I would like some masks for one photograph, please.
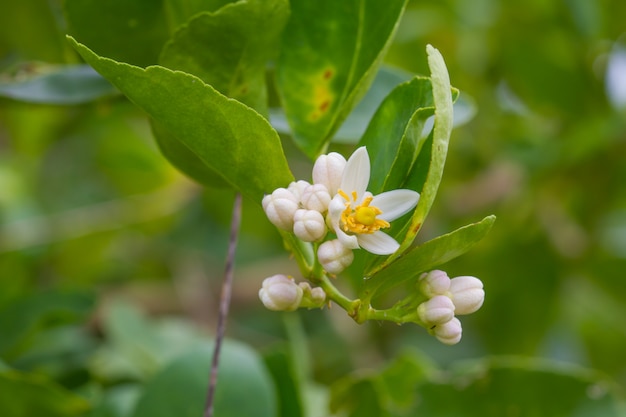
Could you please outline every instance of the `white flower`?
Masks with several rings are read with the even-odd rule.
[[[290,190],[283,188],[278,188],[270,194],[265,196],[262,201],[263,208],[269,220],[277,227],[283,230],[291,231],[293,227],[293,218],[296,211],[299,207],[299,200]]]
[[[295,212],[293,219],[294,219],[293,232],[300,240],[307,242],[312,242],[321,240],[326,235],[327,229],[324,218],[320,212],[313,210],[300,209]]]
[[[294,280],[284,275],[279,274],[265,279],[262,284],[262,287],[259,291],[259,297],[267,309],[275,311],[291,311],[296,310],[299,306],[303,296],[303,289],[296,284]]]
[[[418,286],[421,292],[428,297],[432,297],[436,295],[446,295],[449,289],[451,281],[447,274],[443,271],[439,270],[434,270],[427,273],[423,273],[418,280]]]
[[[306,209],[313,210],[323,213],[327,211],[331,198],[326,186],[322,184],[313,184],[306,187],[303,191],[300,197],[301,203]]]
[[[426,326],[440,325],[448,322],[454,318],[455,306],[448,296],[441,295],[437,295],[418,306],[417,311],[419,317]]]
[[[348,160],[344,169],[338,194],[334,196],[329,206],[329,216],[332,227],[343,245],[351,249],[356,249],[360,247],[374,254],[383,255],[391,254],[399,248],[399,244],[390,236],[379,230],[390,226],[389,222],[398,218],[413,209],[419,200],[419,193],[406,189],[401,189],[385,192],[375,196],[366,191],[370,174],[370,162],[366,147],[359,147]]]
[[[460,315],[470,314],[478,310],[483,305],[485,294],[483,287],[483,283],[477,278],[470,276],[462,276],[451,279],[449,293],[452,300],[456,308],[456,313]]]
[[[352,250],[346,247],[335,238],[334,240],[327,241],[321,244],[317,252],[318,259],[323,268],[329,273],[333,274],[337,274],[341,272],[353,262],[354,256]]]
[[[461,340],[462,334],[462,329],[460,321],[456,318],[452,318],[451,320],[443,324],[437,325],[428,331],[432,334],[441,342],[448,345],[453,345],[457,343]]]
[[[340,187],[342,176],[346,163],[346,159],[340,154],[332,151],[331,153],[318,157],[314,165],[312,175],[314,184],[324,184],[331,195],[335,195]]]
[[[299,307],[310,307],[308,308],[322,307],[326,300],[326,293],[322,288],[318,287],[314,287],[312,288],[308,282],[302,282],[297,285],[303,290],[303,297]]]

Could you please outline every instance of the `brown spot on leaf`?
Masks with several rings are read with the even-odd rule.
[[[328,80],[333,76],[333,71],[330,69],[328,69],[324,71],[323,75],[323,79]]]
[[[330,100],[325,100],[327,101],[322,102],[320,106],[319,107],[320,111],[325,112],[328,108],[330,104]]]

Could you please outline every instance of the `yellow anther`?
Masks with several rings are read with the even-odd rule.
[[[380,209],[374,206],[370,206],[371,201],[373,200],[373,196],[367,196],[360,205],[352,209],[352,202],[356,202],[358,196],[356,192],[352,192],[352,199],[349,198],[347,193],[339,189],[338,192],[346,201],[345,208],[341,215],[341,226],[344,231],[359,234],[363,233],[370,234],[375,232],[382,228],[386,228],[390,226],[388,222],[375,217],[383,213]]]

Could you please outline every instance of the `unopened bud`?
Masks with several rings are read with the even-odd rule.
[[[418,282],[419,290],[428,297],[432,297],[436,295],[443,295],[448,292],[450,285],[450,279],[444,271],[438,270],[434,270],[420,275]]]
[[[312,288],[308,282],[302,282],[297,285],[303,290],[303,298],[300,304],[301,307],[318,308],[323,306],[326,300],[326,294],[322,288],[318,287]]]
[[[259,291],[259,297],[267,309],[275,311],[291,311],[296,310],[299,306],[303,296],[303,289],[296,284],[294,280],[281,274],[266,278],[263,282],[262,287]]]
[[[310,210],[315,210],[321,213],[328,211],[328,206],[331,200],[331,197],[325,185],[321,184],[314,184],[305,188],[301,196],[301,201],[304,207]]]
[[[428,331],[432,334],[441,342],[448,345],[453,345],[457,343],[461,340],[462,335],[462,331],[461,322],[456,317],[445,323],[438,325]]]
[[[290,183],[287,189],[294,194],[294,195],[299,202],[304,191],[310,184],[306,181],[302,180],[298,180],[298,181]]]
[[[477,278],[470,276],[462,276],[451,279],[449,294],[455,306],[455,310],[456,314],[463,315],[470,314],[478,310],[483,305],[485,294],[483,287],[483,283]]]
[[[295,213],[298,208],[298,200],[294,194],[285,188],[278,188],[271,194],[265,196],[262,201],[262,205],[269,220],[277,227],[283,230],[291,231],[293,227],[293,218]]]
[[[324,217],[319,211],[300,209],[295,212],[293,219],[294,219],[293,231],[296,236],[300,239],[307,242],[312,242],[320,240],[326,235],[327,229]]]
[[[331,195],[335,195],[340,187],[344,169],[346,164],[346,159],[341,154],[334,152],[329,153],[329,154],[318,157],[314,165],[312,175],[314,184],[324,184]]]
[[[420,319],[426,326],[439,325],[447,322],[454,318],[455,307],[452,301],[447,296],[441,295],[437,295],[427,301],[420,304],[417,309],[417,312]]]
[[[317,254],[319,262],[327,272],[334,274],[340,273],[353,262],[354,256],[352,250],[346,247],[337,239],[333,240],[327,241],[320,245]]]

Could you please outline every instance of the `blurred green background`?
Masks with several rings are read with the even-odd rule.
[[[451,347],[441,345],[421,328],[383,323],[355,324],[339,309],[297,313],[305,329],[315,380],[328,385],[355,368],[376,367],[409,346],[418,348],[443,366],[457,359],[512,354],[555,359],[597,369],[626,385],[626,8],[624,0],[534,0],[523,2],[488,0],[412,0],[409,4],[385,61],[390,67],[427,75],[425,44],[435,45],[445,57],[452,82],[475,116],[454,131],[439,196],[419,238],[423,241],[494,213],[499,218],[489,236],[469,253],[444,267],[450,276],[475,275],[484,281],[487,301],[479,312],[463,319],[464,333],[461,344]],[[96,99],[82,97],[65,104],[38,103],[36,97],[17,99],[6,86],[55,70],[55,65],[80,63],[64,39],[66,33],[85,29],[68,27],[60,1],[29,0],[0,3],[0,310],[0,360],[13,368],[43,372],[70,389],[81,389],[95,379],[111,384],[133,378],[99,366],[115,328],[107,308],[120,300],[152,317],[175,316],[210,333],[214,329],[233,195],[229,190],[203,189],[176,172],[160,154],[152,138],[147,117],[104,84]],[[255,202],[245,201],[228,335],[266,352],[285,337],[282,315],[264,310],[256,295],[263,278],[276,273],[297,273],[296,265],[283,252],[278,235]],[[285,135],[284,146],[296,177],[308,178],[311,165]],[[153,64],[149,50],[136,62]],[[336,144],[334,148],[349,155],[350,145]]]

